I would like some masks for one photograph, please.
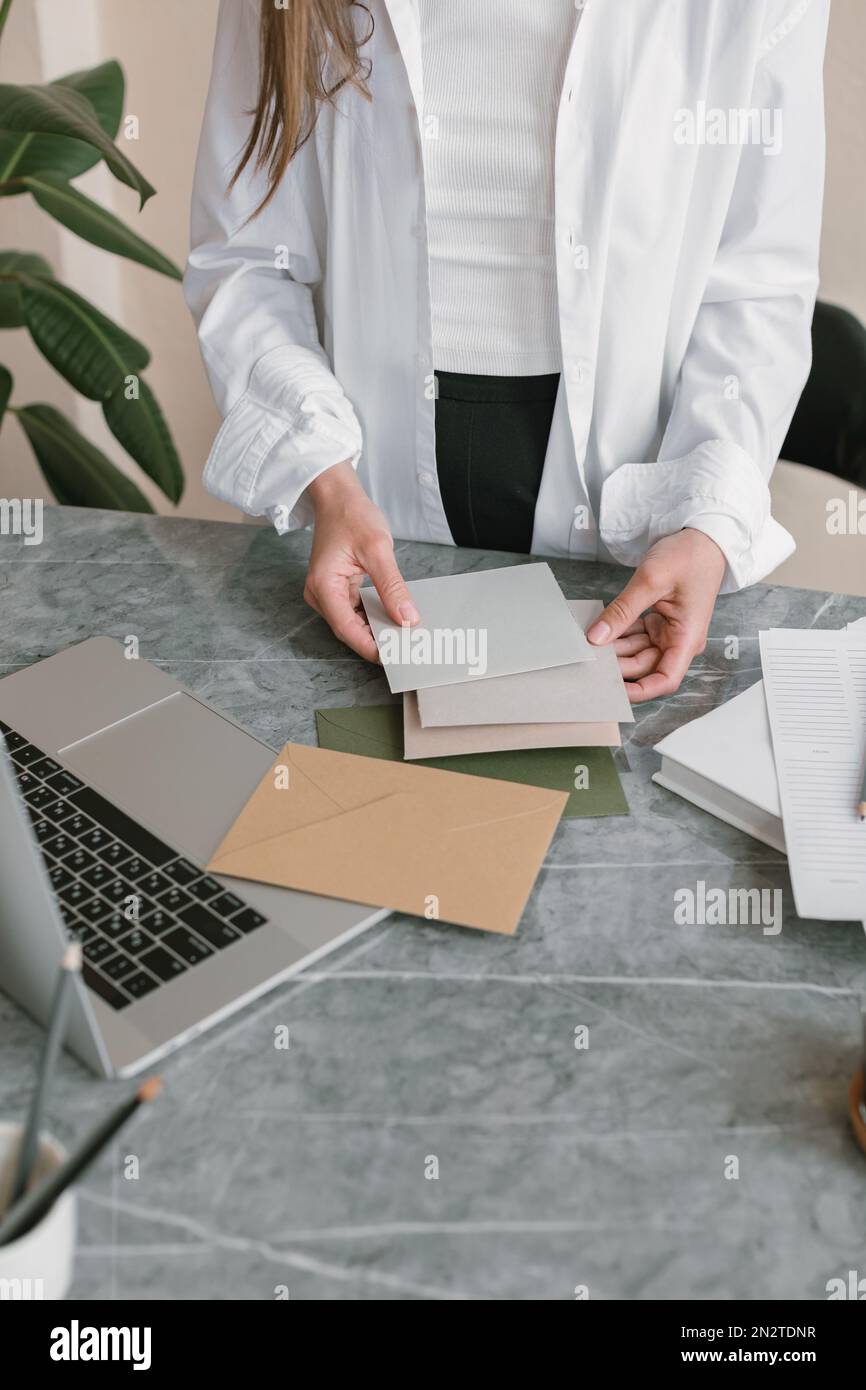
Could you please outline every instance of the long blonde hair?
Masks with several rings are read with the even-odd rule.
[[[253,215],[261,211],[271,200],[291,160],[313,133],[320,104],[333,101],[339,90],[350,84],[369,99],[370,60],[362,56],[360,50],[373,33],[373,16],[360,0],[289,0],[282,6],[275,0],[260,0],[260,77],[252,127],[230,186],[251,162],[256,170],[267,169],[267,190]],[[360,39],[355,32],[353,8],[364,9],[369,17],[368,32]]]

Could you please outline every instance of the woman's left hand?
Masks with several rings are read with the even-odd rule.
[[[598,646],[614,643],[631,703],[639,703],[676,692],[694,656],[704,651],[713,608],[727,566],[723,552],[708,536],[697,530],[688,528],[659,541],[650,549],[621,593],[612,601],[588,631],[587,639]]]

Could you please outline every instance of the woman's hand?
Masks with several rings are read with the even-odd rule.
[[[378,660],[377,648],[358,595],[365,575],[369,576],[391,620],[397,625],[418,623],[419,616],[395,561],[392,538],[384,516],[365,494],[350,463],[344,462],[325,471],[306,490],[315,512],[313,544],[304,593],[305,600],[324,618],[338,638],[358,654],[371,661]]]
[[[694,656],[704,651],[714,604],[727,566],[723,552],[706,534],[688,527],[677,534],[661,539],[650,549],[619,596],[611,602],[586,634],[589,641],[600,646],[614,642],[631,703],[638,703],[676,692]]]

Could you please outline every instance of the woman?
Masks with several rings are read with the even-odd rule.
[[[205,469],[210,492],[284,529],[314,523],[306,597],[350,648],[373,660],[376,650],[356,599],[368,573],[394,622],[419,620],[395,561],[391,536],[622,562],[636,570],[589,634],[595,643],[615,643],[633,702],[671,693],[704,645],[715,598],[763,578],[792,552],[793,540],[770,516],[768,481],[810,366],[810,326],[817,286],[823,167],[822,60],[829,0],[452,0],[223,0],[193,199],[193,246],[185,283],[214,393],[225,420]]]

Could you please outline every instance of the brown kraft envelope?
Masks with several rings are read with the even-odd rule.
[[[506,934],[514,933],[568,797],[562,792],[287,743],[207,865],[213,872],[391,909],[423,917]]]

